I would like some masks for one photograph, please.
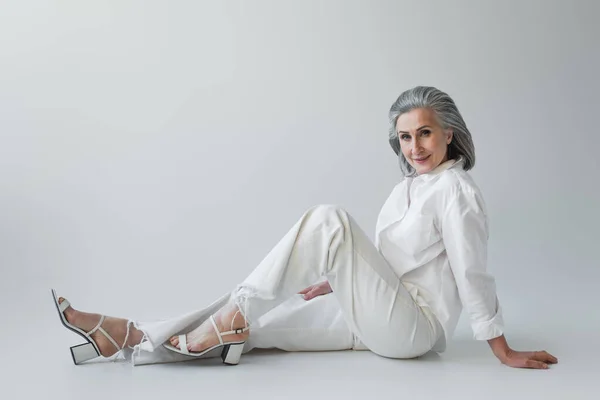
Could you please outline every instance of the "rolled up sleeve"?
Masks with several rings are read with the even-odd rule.
[[[460,188],[448,201],[441,223],[442,236],[450,266],[456,282],[460,299],[463,306],[469,317],[475,340],[488,340],[502,335],[504,328],[501,308],[497,297],[494,277],[487,272],[488,221],[483,200],[477,193],[471,190]]]

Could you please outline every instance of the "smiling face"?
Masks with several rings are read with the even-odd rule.
[[[426,108],[418,108],[405,113],[399,116],[396,124],[401,150],[408,163],[414,168],[419,175],[429,172],[447,160],[447,154],[448,146],[452,140],[453,134],[451,129],[443,129],[439,123],[433,110]]]

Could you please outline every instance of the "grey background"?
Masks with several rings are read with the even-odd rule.
[[[599,2],[590,1],[171,1],[29,1],[2,1],[0,13],[0,278],[3,392],[19,396],[51,394],[71,398],[195,395],[234,397],[271,398],[369,397],[374,392],[433,397],[562,395],[591,396],[598,352],[598,235],[600,194],[597,126],[600,55]],[[341,203],[372,236],[378,211],[400,176],[397,161],[387,142],[387,109],[402,91],[416,85],[433,85],[453,96],[474,136],[478,160],[472,173],[485,195],[491,218],[489,267],[496,277],[510,344],[520,349],[548,349],[562,360],[551,372],[512,370],[498,364],[484,343],[474,342],[464,318],[447,353],[417,362],[393,362],[365,353],[251,355],[234,370],[196,364],[131,368],[120,364],[73,368],[67,348],[77,338],[60,327],[47,290],[53,286],[82,309],[141,319],[162,318],[203,306],[242,280],[308,207],[321,203]]]

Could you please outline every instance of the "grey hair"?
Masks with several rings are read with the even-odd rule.
[[[416,172],[406,159],[400,149],[400,144],[396,126],[399,116],[416,108],[427,108],[433,110],[437,117],[439,122],[443,129],[452,129],[453,133],[452,141],[448,146],[448,159],[463,159],[463,169],[467,171],[474,167],[475,161],[475,150],[471,135],[459,111],[451,97],[447,94],[434,87],[417,86],[402,93],[392,105],[389,112],[390,127],[389,134],[389,141],[392,148],[398,157],[401,171],[404,176],[413,176]]]

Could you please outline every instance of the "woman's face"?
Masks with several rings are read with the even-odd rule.
[[[419,175],[429,172],[447,160],[447,154],[448,144],[452,141],[453,134],[451,129],[444,130],[440,125],[433,110],[425,108],[419,108],[410,111],[399,116],[397,120],[396,127],[399,139],[401,150],[408,163],[414,168]]]

